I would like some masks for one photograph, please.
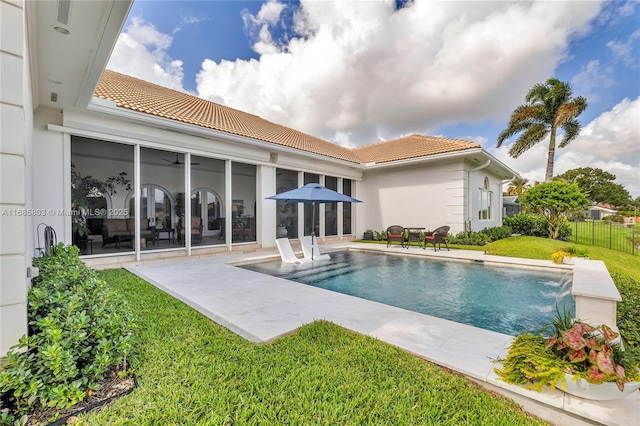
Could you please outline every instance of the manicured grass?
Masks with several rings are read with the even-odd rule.
[[[383,342],[357,334],[323,321],[304,326],[296,332],[271,343],[259,345],[251,343],[212,322],[184,304],[125,271],[110,270],[101,272],[103,278],[126,297],[135,313],[138,341],[133,363],[139,384],[137,389],[111,406],[84,417],[85,424],[106,425],[131,424],[141,425],[298,424],[354,425],[371,424],[406,425],[428,424],[457,425],[461,424],[498,425],[544,424],[520,410],[516,404],[486,392],[459,375],[452,374]]]
[[[628,254],[617,251],[595,246],[579,244],[543,238],[524,236],[513,237],[493,242],[483,247],[488,253],[493,255],[551,260],[551,253],[562,247],[574,246],[581,250],[587,250],[589,259],[599,260],[603,260],[610,273],[619,273],[640,281],[640,256]]]

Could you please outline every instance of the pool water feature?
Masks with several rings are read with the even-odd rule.
[[[536,331],[552,320],[556,314],[556,304],[561,313],[565,309],[575,314],[575,302],[570,294],[571,276],[562,272],[499,267],[477,264],[347,250],[331,253],[331,260],[300,265],[284,264],[279,261],[239,266],[247,269],[322,288],[489,330],[511,335],[527,331]]]

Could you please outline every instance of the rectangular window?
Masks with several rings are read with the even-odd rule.
[[[492,213],[493,207],[492,209],[493,191],[488,191],[484,189],[479,189],[480,199],[480,206],[478,219],[483,220],[492,220]]]
[[[325,203],[325,236],[333,236],[337,235],[337,203]],[[332,190],[337,191],[338,185],[338,178],[330,176],[325,176],[325,187]]]

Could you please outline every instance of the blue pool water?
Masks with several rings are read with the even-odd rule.
[[[279,261],[240,266],[243,268],[334,291],[485,329],[511,335],[527,331],[535,331],[553,319],[556,312],[556,301],[562,313],[563,307],[574,315],[575,307],[573,298],[569,293],[571,277],[561,273],[474,264],[354,251],[331,252],[332,260],[301,265],[283,264]]]

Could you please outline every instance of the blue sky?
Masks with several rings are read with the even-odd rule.
[[[496,136],[505,127],[512,109],[521,104],[528,89],[552,76],[572,84],[575,95],[586,96],[590,107],[579,117],[584,129],[580,137],[556,154],[555,174],[577,167],[598,167],[611,172],[635,197],[640,195],[640,4],[636,1],[532,2],[392,1],[377,2],[179,1],[135,1],[107,68],[240,109],[349,147],[361,145],[417,133],[473,140],[531,181],[544,179],[547,143],[541,143],[517,159],[509,158],[506,147],[495,149]]]

